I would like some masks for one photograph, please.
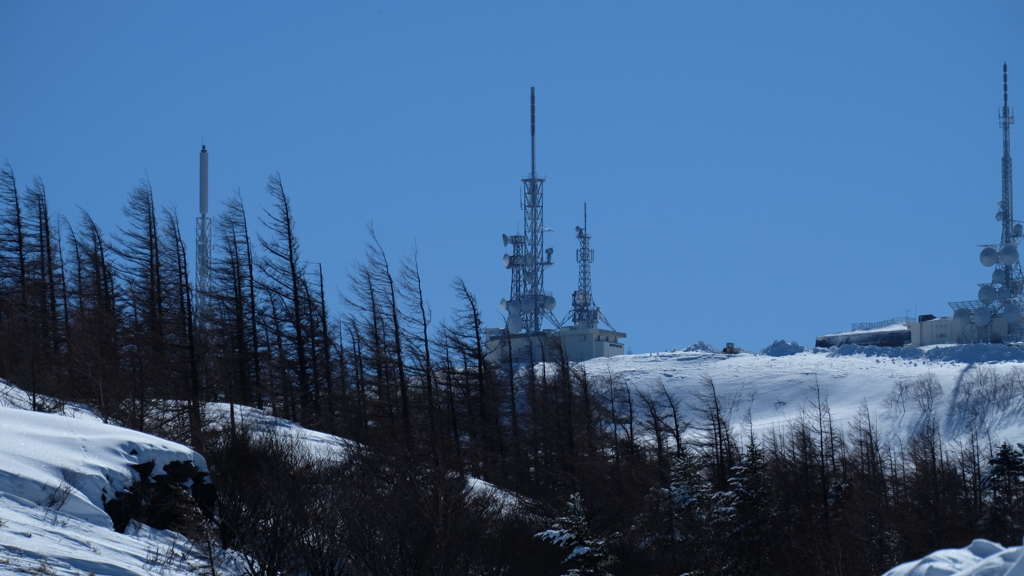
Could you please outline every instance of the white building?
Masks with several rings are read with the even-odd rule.
[[[984,326],[980,326],[958,322],[951,316],[936,318],[929,315],[920,317],[918,322],[908,323],[911,334],[911,341],[908,345],[914,347],[938,344],[978,342],[1003,342],[1008,340],[1010,326],[1005,318],[998,316],[994,317]]]
[[[486,335],[487,360],[498,363],[505,363],[511,358],[514,363],[527,362],[557,361],[563,359],[573,362],[580,362],[594,358],[618,356],[624,354],[624,345],[619,341],[627,337],[625,333],[599,328],[585,328],[567,327],[558,331],[548,330],[532,334],[514,334],[510,337],[505,329],[488,329]]]

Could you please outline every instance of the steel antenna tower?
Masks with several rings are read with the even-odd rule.
[[[212,219],[207,217],[208,211],[208,153],[204,144],[200,153],[200,216],[196,218],[197,282],[196,314],[201,320],[206,313],[207,296],[209,289],[212,248],[211,237]]]
[[[984,245],[979,259],[984,266],[994,266],[991,283],[979,284],[978,300],[950,303],[954,310],[953,323],[955,329],[961,329],[963,341],[987,341],[1000,332],[993,327],[997,318],[1006,325],[1005,335],[1012,340],[1021,338],[1021,321],[1024,304],[1021,297],[1024,286],[1024,275],[1021,268],[1018,243],[1024,232],[1024,225],[1014,219],[1012,185],[1012,159],[1010,153],[1010,127],[1014,122],[1013,114],[1008,104],[1007,64],[1003,64],[1003,104],[999,113],[999,123],[1002,133],[1003,153],[1001,163],[1001,200],[997,203],[999,208],[995,218],[1001,223],[1000,243]]]
[[[594,254],[590,246],[590,236],[587,231],[587,213],[586,204],[584,204],[584,227],[576,227],[577,238],[581,246],[577,251],[577,260],[579,264],[578,289],[574,293],[571,313],[572,321],[575,327],[588,329],[597,327],[599,320],[599,312],[594,303],[591,288],[592,284],[590,266],[594,260]]]
[[[1001,222],[1002,226],[1000,256],[1004,254],[1009,246],[1014,246],[1012,262],[1005,257],[1001,258],[1003,266],[1003,286],[996,293],[1011,296],[1003,302],[1002,311],[1008,322],[1008,335],[1015,339],[1021,338],[1019,320],[1021,304],[1020,296],[1024,285],[1017,244],[1022,234],[1022,225],[1014,219],[1012,181],[1012,160],[1010,152],[1010,127],[1014,122],[1013,112],[1008,105],[1008,84],[1007,63],[1003,63],[1003,103],[999,117],[1002,134],[1003,153],[1001,161],[1001,199],[1000,206],[1002,214]]]
[[[587,226],[588,221],[586,204],[584,204],[584,227],[576,227],[576,234],[580,247],[577,251],[577,262],[579,263],[578,288],[573,294],[572,308],[563,324],[571,319],[575,328],[580,329],[590,329],[597,328],[602,321],[614,330],[593,299],[592,288],[591,265],[594,261],[594,252],[590,247],[590,238]]]
[[[505,255],[504,264],[513,272],[510,300],[502,302],[502,310],[509,311],[508,328],[510,333],[517,333],[524,329],[529,333],[540,333],[542,320],[546,317],[557,327],[558,323],[551,313],[555,306],[555,298],[544,289],[544,270],[552,264],[553,248],[544,248],[544,232],[543,213],[544,179],[537,176],[536,167],[536,131],[535,88],[531,87],[530,111],[531,157],[531,168],[529,176],[523,179],[521,206],[523,213],[524,231],[523,235],[503,236],[505,245],[513,244],[513,255]]]
[[[1012,181],[1012,159],[1010,153],[1010,127],[1014,122],[1012,111],[1008,105],[1008,93],[1007,66],[1004,61],[1003,70],[1003,104],[999,117],[1003,140],[1003,153],[1001,165],[1001,180],[1002,198],[1000,204],[1002,212],[1002,227],[1001,244],[1006,245],[1014,243],[1016,238],[1020,236],[1020,232],[1014,232]],[[1008,266],[1006,272],[1008,276],[1010,271]]]

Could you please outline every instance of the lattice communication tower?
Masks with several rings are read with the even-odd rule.
[[[523,179],[521,206],[523,213],[523,234],[503,235],[504,245],[513,245],[513,255],[505,254],[503,260],[504,266],[512,271],[510,298],[501,302],[501,309],[509,314],[505,325],[510,333],[515,334],[524,330],[529,333],[541,332],[542,319],[547,318],[557,327],[558,323],[552,314],[555,304],[555,298],[544,289],[544,272],[552,263],[553,248],[544,248],[544,233],[547,229],[543,222],[544,179],[537,176],[536,167],[536,133],[535,90],[531,87],[530,105],[531,129],[531,168],[529,176]]]
[[[1022,335],[1021,311],[1023,306],[1024,276],[1021,268],[1018,245],[1024,232],[1024,224],[1014,219],[1012,185],[1012,159],[1010,153],[1010,127],[1014,122],[1013,114],[1008,104],[1007,64],[1003,64],[1003,104],[999,112],[999,124],[1002,132],[1003,148],[1001,167],[1001,197],[995,219],[1001,223],[1000,243],[983,245],[980,260],[985,267],[994,267],[991,282],[979,284],[978,300],[949,303],[954,310],[953,325],[964,335],[961,339],[967,341],[990,341],[993,333],[1002,332],[994,329],[994,324],[1006,322],[1006,335],[1012,340],[1019,340]]]
[[[567,318],[563,320],[563,325],[571,320],[575,328],[582,329],[596,329],[601,321],[614,330],[603,314],[600,307],[596,305],[592,293],[591,265],[594,261],[594,252],[590,247],[590,237],[587,227],[588,220],[586,204],[584,204],[584,223],[583,227],[576,226],[576,236],[579,242],[580,246],[576,254],[579,266],[578,279],[578,288],[573,294],[572,308],[569,313]]]

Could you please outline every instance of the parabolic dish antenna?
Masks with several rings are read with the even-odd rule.
[[[499,304],[499,309],[504,312],[507,310],[508,301],[506,299],[502,298]]]
[[[1008,331],[1008,324],[1004,318],[997,316],[992,318],[990,323],[992,328],[992,332],[996,334],[1006,334]]]
[[[969,310],[965,308],[960,308],[955,311],[953,315],[953,325],[961,329],[969,324],[971,320],[971,314]]]
[[[1006,279],[1005,270],[1001,268],[993,270],[992,279],[992,284],[1003,284]]]
[[[987,267],[995,265],[999,259],[999,254],[994,248],[990,247],[985,247],[982,251],[980,255],[980,260],[983,265]]]
[[[553,296],[547,295],[544,301],[544,308],[549,311],[553,311],[556,306],[556,301]]]
[[[1011,297],[1011,291],[1009,287],[1004,285],[997,288],[996,293],[996,298],[1001,300],[1006,299]]]
[[[996,220],[998,221],[1002,221],[1004,218],[1004,212],[1002,211],[998,211],[995,216]]]
[[[517,300],[512,300],[507,302],[507,310],[510,314],[517,315],[521,312],[521,302]]]
[[[507,328],[510,333],[519,333],[522,329],[522,320],[519,315],[515,314],[511,314],[507,320]]]
[[[985,284],[980,287],[978,294],[978,299],[986,306],[992,303],[996,297],[996,289],[990,284]]]
[[[524,273],[524,277],[525,281],[529,282],[533,282],[535,277],[533,272],[531,271],[525,271]]]
[[[1006,245],[1000,250],[999,254],[1001,263],[1008,266],[1011,266],[1017,262],[1019,258],[1019,255],[1016,246],[1012,245]]]
[[[1021,319],[1021,312],[1019,306],[1013,302],[1008,302],[1003,306],[1002,317],[1010,324],[1016,323]]]
[[[533,312],[535,308],[535,304],[533,299],[529,297],[526,297],[521,300],[521,311],[528,313]]]
[[[508,255],[510,254],[505,254],[502,259],[503,264],[506,269],[511,268],[512,260],[512,256]]]
[[[986,306],[974,310],[972,314],[972,319],[975,324],[981,327],[988,325],[992,317],[992,311]]]

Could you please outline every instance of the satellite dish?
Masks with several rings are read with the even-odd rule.
[[[507,310],[508,301],[506,299],[502,298],[499,304],[499,306],[500,310],[504,312],[505,311]]]
[[[1024,227],[1023,225],[1018,223],[1014,225],[1013,231],[1013,235],[1016,237],[1020,237],[1020,236],[1024,235]]]
[[[517,314],[513,314],[508,317],[506,325],[509,332],[514,334],[519,333],[522,329],[522,319]]]
[[[992,247],[987,247],[982,250],[980,256],[980,260],[983,265],[987,267],[992,266],[998,262],[999,258],[998,252]]]
[[[997,288],[996,293],[996,298],[1001,300],[1010,298],[1012,295],[1011,291],[1009,287],[1004,285]]]
[[[982,327],[988,325],[992,317],[992,312],[987,306],[985,307],[979,308],[973,311],[972,315],[972,319],[975,324]]]
[[[581,227],[577,226],[575,227],[577,235],[581,235],[583,231]]]
[[[1004,212],[1001,210],[996,213],[995,217],[997,221],[1002,221],[1004,218]]]
[[[1021,312],[1019,306],[1013,302],[1007,302],[1004,306],[1002,312],[1002,316],[1005,321],[1010,324],[1017,323],[1021,318]]]
[[[1016,246],[1012,245],[1006,245],[1000,250],[999,255],[1001,263],[1008,266],[1011,266],[1019,260],[1019,255]]]
[[[502,260],[503,264],[506,269],[511,268],[512,260],[512,256],[506,253],[503,257]]]
[[[960,329],[966,327],[970,323],[971,319],[971,314],[969,310],[965,308],[955,310],[953,317],[952,324]]]
[[[1000,317],[993,317],[990,322],[991,326],[991,329],[994,334],[1006,335],[1008,331],[1008,323],[1004,318]]]
[[[518,315],[522,310],[521,306],[521,302],[517,300],[512,300],[507,302],[507,310],[510,314],[514,315]]]
[[[506,234],[502,234],[503,241],[503,245],[506,246],[508,245],[510,240],[508,236]]]
[[[1001,284],[1005,283],[1006,279],[1005,270],[1002,268],[998,268],[993,271],[992,278],[992,284]]]
[[[996,289],[990,284],[985,284],[980,287],[978,294],[978,299],[986,306],[992,303],[996,297]]]
[[[556,307],[556,301],[554,297],[549,295],[550,296],[545,296],[544,306],[546,310],[551,311]]]

